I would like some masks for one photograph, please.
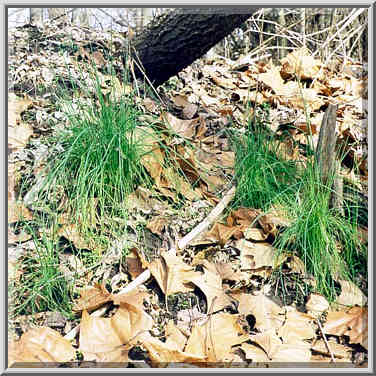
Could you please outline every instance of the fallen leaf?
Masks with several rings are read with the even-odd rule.
[[[363,306],[367,303],[367,298],[357,286],[352,282],[351,281],[339,280],[338,282],[340,283],[341,287],[341,293],[339,297],[337,298],[336,303],[344,305],[349,306],[357,305],[362,307]]]
[[[67,362],[75,359],[75,350],[69,341],[63,338],[59,332],[47,327],[41,327],[32,329],[22,335],[19,341],[12,343],[9,347],[8,360],[10,368],[14,363],[35,362],[41,363],[50,362]]]
[[[164,113],[162,117],[169,125],[174,132],[175,133],[181,137],[192,139],[194,136],[196,132],[196,126],[200,123],[200,119],[197,117],[193,119],[187,120],[178,119],[178,118],[169,113]]]
[[[127,270],[133,279],[137,278],[145,269],[142,265],[138,252],[136,248],[132,248],[129,252],[126,258]]]
[[[281,328],[278,329],[278,335],[282,340],[284,344],[294,344],[299,342],[304,339],[311,339],[315,337],[315,331],[312,325],[312,316],[299,312],[294,309],[287,311],[286,320]]]
[[[286,255],[278,255],[276,249],[268,243],[256,243],[250,242],[244,239],[241,239],[235,242],[235,247],[240,250],[241,269],[257,269],[263,267],[270,267],[274,268],[280,264],[286,259]]]
[[[25,230],[22,230],[17,234],[14,233],[10,226],[8,226],[8,244],[12,244],[20,242],[24,242],[32,238],[32,236],[24,231]]]
[[[147,314],[134,305],[123,302],[120,306],[116,313],[110,318],[93,317],[88,314],[85,309],[82,313],[82,317],[80,327],[79,345],[81,351],[92,354],[105,353],[113,351],[122,346],[126,345],[133,340],[143,332],[151,329],[153,324],[152,318]]]
[[[128,365],[126,363],[130,361],[129,356],[129,351],[132,345],[125,345],[115,349],[115,350],[103,352],[93,353],[86,351],[82,351],[85,361],[95,361],[99,363],[121,363],[121,368],[122,367],[126,367]],[[116,365],[119,366],[120,368],[120,365]]]
[[[310,361],[311,355],[310,347],[306,342],[300,341],[299,343],[289,344],[282,344],[277,347],[271,354],[271,358],[273,362],[289,362],[291,363],[306,362]]]
[[[187,340],[187,338],[178,327],[174,324],[173,320],[169,320],[166,327],[165,331],[166,341],[165,343],[169,346],[174,347],[179,351],[183,351],[184,348]]]
[[[168,252],[161,252],[161,258],[155,260],[149,264],[147,266],[153,276],[157,281],[162,291],[167,295],[179,292],[188,292],[193,290],[193,286],[191,284],[192,279],[201,277],[201,273],[195,272],[193,268],[182,261],[182,259]]]
[[[134,138],[135,142],[140,144],[143,148],[143,155],[140,160],[142,164],[146,169],[150,175],[153,179],[157,187],[159,187],[161,179],[161,175],[163,170],[164,155],[159,146],[159,137],[155,131],[149,127],[136,127],[133,133]]]
[[[10,148],[15,149],[19,149],[25,147],[30,137],[33,133],[32,127],[26,124],[21,121],[21,114],[33,103],[28,99],[22,99],[11,93],[8,96],[8,144]]]
[[[204,269],[204,273],[202,274],[198,272],[191,279],[192,283],[194,283],[199,289],[203,291],[207,299],[207,307],[208,313],[216,312],[228,306],[232,306],[232,299],[227,295],[223,289],[222,284],[222,278],[214,264],[204,260],[202,264]]]
[[[227,313],[218,313],[211,316],[204,325],[195,324],[192,330],[192,333],[188,340],[185,350],[187,352],[197,354],[203,357],[207,357],[207,362],[225,362],[232,359],[231,350],[232,346],[239,344],[248,340],[249,339],[249,335],[245,333],[239,322],[239,315],[234,315]]]
[[[286,75],[296,75],[298,79],[309,79],[316,78],[319,72],[322,65],[321,61],[316,59],[312,56],[307,48],[303,47],[292,52],[288,54],[285,58],[281,59],[282,68],[281,72]]]
[[[323,331],[327,334],[338,335],[336,336],[346,335],[350,337],[350,343],[360,343],[364,348],[368,349],[368,309],[363,307],[354,307],[347,311],[328,312],[327,319],[323,328]]]
[[[146,227],[152,232],[157,235],[161,236],[163,231],[165,227],[168,223],[167,219],[161,215],[157,215],[159,216],[153,218],[147,225]]]
[[[81,249],[86,249],[93,250],[97,248],[97,246],[94,241],[85,239],[83,235],[80,232],[75,224],[69,224],[67,225],[63,225],[59,230],[57,234],[58,236],[63,237],[64,237],[73,243],[76,248]]]
[[[140,335],[138,339],[142,345],[148,352],[149,357],[154,367],[165,367],[167,363],[176,362],[193,363],[198,362],[202,362],[206,361],[206,357],[199,354],[191,353],[186,350],[183,352],[177,349],[174,344],[166,343],[162,342],[156,338],[152,337],[149,332],[147,332]]]
[[[283,324],[285,319],[284,309],[275,303],[269,298],[262,294],[253,295],[251,294],[239,293],[241,294],[231,294],[237,299],[239,303],[238,309],[239,313],[246,315],[250,314],[254,316],[256,321],[254,327],[262,332],[271,329],[276,329],[280,328]]]
[[[251,227],[248,227],[244,232],[244,238],[247,240],[254,241],[252,242],[259,241],[264,241],[267,239],[268,235],[269,234],[265,234],[262,229],[255,228]]]
[[[251,335],[250,337],[251,341],[257,343],[265,351],[267,355],[270,360],[272,359],[274,354],[278,351],[282,344],[282,342],[277,336],[274,329],[272,328],[260,333],[255,335]]]
[[[190,309],[180,310],[177,314],[177,325],[180,330],[188,337],[190,336],[192,327],[196,322],[201,324],[205,322],[206,321],[208,317],[207,315],[202,313],[198,310],[197,306],[194,306],[194,307]]]
[[[205,236],[204,239],[209,241],[218,243],[224,246],[227,242],[234,234],[239,233],[239,229],[236,227],[231,227],[224,225],[220,223],[215,223],[210,230]]]
[[[351,356],[351,353],[352,349],[347,347],[343,345],[332,341],[328,341],[329,348],[333,355],[337,358],[350,360]],[[319,353],[327,356],[330,357],[330,354],[328,350],[324,340],[320,339],[320,340],[316,341],[312,347],[310,348],[313,350]]]
[[[103,285],[97,284],[95,286],[84,289],[81,294],[80,298],[76,302],[72,309],[73,311],[78,312],[85,310],[89,311],[94,310],[98,308],[104,304],[112,300],[112,295],[107,291]]]
[[[311,293],[306,304],[306,308],[308,312],[312,314],[316,317],[320,315],[329,309],[329,303],[326,299],[326,298],[321,295]]]
[[[254,345],[246,343],[243,343],[240,348],[244,351],[246,359],[251,360],[253,361],[251,362],[267,362],[270,360],[269,359],[264,351],[260,348]]]

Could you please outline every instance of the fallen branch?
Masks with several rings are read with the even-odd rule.
[[[185,236],[178,242],[178,246],[179,250],[183,249],[190,243],[200,234],[206,230],[219,216],[231,201],[234,197],[236,189],[234,185],[225,195],[222,199],[217,205],[205,219],[205,220],[198,225],[189,233]]]
[[[189,233],[185,236],[178,242],[178,246],[179,250],[183,249],[193,241],[196,237],[207,229],[219,216],[231,201],[234,197],[236,189],[234,185],[225,195],[222,199],[206,218]],[[131,292],[150,278],[151,274],[148,268],[136,278],[120,291],[116,294],[112,295],[115,296]],[[80,325],[78,325],[63,337],[69,340],[73,340],[78,333]],[[107,305],[95,311],[91,314],[95,317],[99,317],[103,316],[106,311]],[[176,252],[175,248],[171,250]]]

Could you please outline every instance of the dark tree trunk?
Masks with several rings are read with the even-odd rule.
[[[137,53],[136,59],[141,62],[147,76],[155,86],[160,85],[189,65],[208,51],[212,47],[247,20],[252,14],[256,12],[258,8],[238,9],[224,9],[215,8],[211,9],[177,9],[156,18],[152,21],[141,35],[132,40],[132,46]],[[136,77],[143,78],[142,73],[135,67]]]

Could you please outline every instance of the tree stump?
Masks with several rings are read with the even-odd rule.
[[[324,185],[329,185],[332,190],[330,202],[330,207],[334,208],[342,215],[344,214],[343,205],[343,180],[340,174],[340,163],[336,158],[336,117],[337,105],[328,104],[329,105],[324,115],[320,130],[318,144],[316,150],[316,162],[320,172],[321,180]]]

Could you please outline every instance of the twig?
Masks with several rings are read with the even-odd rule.
[[[331,357],[332,362],[335,362],[335,359],[332,351],[331,350],[325,334],[322,327],[319,319],[316,319],[316,321],[318,325],[322,335],[327,349]]]
[[[217,205],[211,212],[205,220],[198,225],[189,233],[181,239],[180,239],[178,243],[178,247],[180,250],[183,249],[197,237],[201,233],[204,231],[214,222],[227,206],[233,198],[235,194],[236,187],[234,185],[225,195],[222,199]]]

